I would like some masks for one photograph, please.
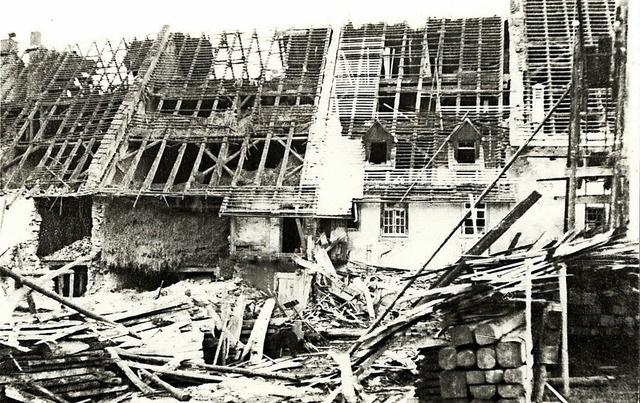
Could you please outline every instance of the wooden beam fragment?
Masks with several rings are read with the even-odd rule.
[[[136,376],[129,366],[121,358],[113,347],[108,347],[105,349],[109,354],[114,362],[122,371],[125,375],[141,392],[146,393],[154,393],[153,389],[151,388]]]
[[[156,375],[143,368],[138,371],[143,377],[148,379],[166,391],[172,396],[180,401],[185,401],[190,400],[191,396],[186,392],[174,387],[168,383],[162,380]]]

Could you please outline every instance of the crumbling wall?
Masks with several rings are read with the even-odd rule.
[[[43,257],[49,255],[78,240],[91,235],[92,222],[91,215],[91,197],[71,198],[66,198],[60,197],[53,199],[37,199],[36,204],[39,214],[42,218],[37,252],[38,256]]]
[[[198,204],[178,206],[179,200],[172,201],[172,208],[163,201],[147,198],[141,198],[136,201],[126,198],[115,198],[109,202],[104,211],[104,220],[102,226],[102,261],[110,268],[130,268],[151,271],[171,270],[183,266],[215,266],[220,259],[228,255],[229,218],[218,216],[218,208],[214,204],[213,199],[200,200],[199,209],[193,209]]]

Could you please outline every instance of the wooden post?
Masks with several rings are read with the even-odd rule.
[[[569,367],[568,331],[568,297],[566,277],[567,277],[567,268],[565,264],[560,264],[559,271],[559,288],[562,319],[562,337],[561,344],[562,348],[561,352],[563,389],[564,396],[569,396],[570,392]]]
[[[527,403],[532,403],[532,388],[534,360],[532,350],[533,346],[532,325],[532,278],[533,262],[529,260],[526,264],[525,287],[525,338],[526,360],[526,375],[524,380],[525,392],[525,398]]]

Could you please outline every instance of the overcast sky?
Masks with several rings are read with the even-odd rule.
[[[169,24],[172,30],[192,33],[217,32],[227,29],[275,28],[303,27],[333,24],[338,25],[350,20],[355,23],[384,21],[391,22],[406,21],[413,25],[421,25],[426,17],[456,17],[508,15],[509,0],[320,0],[313,1],[293,0],[107,0],[101,2],[80,0],[4,0],[0,14],[0,36],[4,38],[10,32],[15,32],[22,50],[28,44],[30,31],[42,32],[43,45],[60,49],[70,44],[89,42],[95,40],[141,37],[158,32],[164,24]]]

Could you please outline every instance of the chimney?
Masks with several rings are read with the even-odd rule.
[[[37,31],[34,31],[30,33],[30,48],[40,48],[42,45],[41,41],[42,37],[41,32]]]
[[[17,42],[13,38],[16,36],[15,33],[8,33],[8,39],[4,39],[0,40],[0,56],[6,56],[12,54],[17,54],[18,50],[18,46]]]

